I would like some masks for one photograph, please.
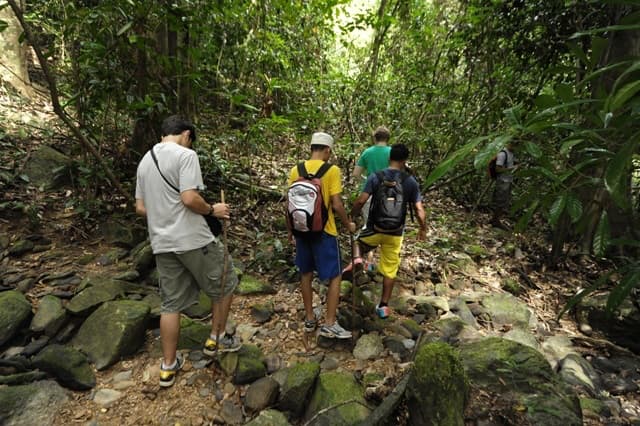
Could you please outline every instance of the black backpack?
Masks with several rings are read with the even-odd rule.
[[[503,149],[498,152],[498,154],[491,159],[488,165],[488,172],[490,179],[495,180],[497,179],[497,175],[498,175],[496,168],[497,164],[497,155],[501,152],[505,152],[505,156],[507,154],[506,150]]]
[[[372,196],[370,216],[374,231],[381,233],[396,233],[402,231],[407,211],[407,201],[404,194],[403,185],[404,180],[409,176],[403,171],[396,175],[393,180],[388,180],[383,171],[378,171],[376,175],[379,183]]]

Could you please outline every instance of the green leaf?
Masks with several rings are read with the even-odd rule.
[[[640,90],[640,80],[637,80],[626,85],[616,92],[614,96],[607,99],[607,104],[604,108],[608,111],[615,111],[622,107],[626,102],[637,94]]]
[[[571,139],[564,141],[560,149],[560,153],[561,155],[565,155],[569,154],[569,153],[573,147],[579,144],[585,140],[583,139]]]
[[[633,288],[639,284],[640,280],[640,270],[634,269],[624,275],[620,282],[613,288],[607,300],[606,308],[607,314],[612,314],[622,303],[628,296]]]
[[[522,125],[521,114],[522,116],[522,109],[520,105],[518,105],[511,108],[504,110],[505,117],[507,118],[508,123],[512,126],[518,127]]]
[[[593,250],[595,255],[599,257],[603,257],[606,252],[606,250],[610,243],[610,229],[607,212],[603,210],[596,232],[594,236],[593,245]]]
[[[571,218],[572,223],[576,223],[582,215],[583,209],[581,201],[576,197],[572,194],[568,194],[566,198],[566,209],[568,213]]]
[[[8,28],[8,23],[6,21],[2,20],[0,20],[0,32],[2,32]]]
[[[566,194],[561,194],[552,205],[549,212],[549,221],[552,226],[556,225],[561,215],[565,208],[566,204]]]
[[[543,176],[556,183],[561,183],[557,175],[552,171],[546,168],[538,166],[529,169],[539,176]]]
[[[116,36],[120,36],[126,32],[132,27],[133,23],[133,21],[126,23],[117,33]]]
[[[558,103],[554,96],[553,96],[546,94],[542,94],[537,97],[534,101],[535,105],[540,109],[544,109],[556,106]]]
[[[439,164],[430,174],[427,178],[424,184],[424,187],[428,187],[448,172],[460,162],[466,158],[476,147],[476,146],[490,137],[484,136],[482,137],[474,138],[468,143],[453,153],[446,159]]]
[[[590,63],[589,62],[586,55],[579,45],[577,43],[573,42],[568,42],[567,45],[569,49],[574,55],[577,58],[581,61],[586,65]]]
[[[592,37],[591,42],[591,54],[588,65],[589,65],[590,69],[594,69],[598,64],[604,51],[608,44],[608,40],[604,38],[595,36],[597,37]]]
[[[521,233],[526,229],[533,215],[537,209],[539,205],[539,200],[536,199],[525,211],[516,224],[515,229],[516,232]]]
[[[543,154],[541,150],[538,146],[538,145],[532,142],[527,141],[525,144],[525,147],[527,151],[532,157],[537,159],[541,157]]]
[[[626,77],[633,73],[634,73],[640,69],[640,61],[635,61],[629,66],[619,75],[614,84],[611,90],[611,93],[617,92],[618,88],[623,81],[625,81]],[[621,63],[624,64],[628,63],[630,61],[625,61]]]
[[[592,30],[574,33],[569,39],[573,39],[581,37],[581,36],[598,34],[608,32],[614,31],[618,31],[635,30],[640,29],[640,24],[634,24],[630,25],[616,25],[599,28]]]
[[[618,206],[624,208],[628,202],[626,193],[627,183],[627,172],[630,165],[632,157],[640,141],[640,133],[635,133],[615,155],[608,164],[605,174],[605,186]]]
[[[554,86],[554,91],[561,100],[566,103],[570,102],[574,100],[573,90],[573,86],[567,84],[561,83]]]
[[[504,148],[512,138],[513,136],[509,134],[501,135],[497,137],[481,151],[477,154],[474,160],[474,167],[479,170],[487,166],[491,159],[496,156],[498,152]]]
[[[613,271],[608,272],[608,273],[601,275],[597,281],[592,285],[585,289],[581,289],[573,296],[569,299],[564,307],[557,316],[558,321],[564,314],[570,310],[579,303],[587,296],[595,291],[604,285],[607,281],[613,272]]]

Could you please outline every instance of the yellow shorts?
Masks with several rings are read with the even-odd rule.
[[[375,233],[368,236],[364,236],[358,239],[364,246],[365,251],[368,251],[376,247],[380,247],[381,253],[381,258],[378,267],[378,269],[383,276],[392,279],[396,277],[400,262],[400,254],[403,236],[398,236],[379,233]]]

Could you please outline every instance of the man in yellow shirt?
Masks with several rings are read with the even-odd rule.
[[[312,286],[313,272],[316,271],[320,280],[328,280],[327,305],[325,323],[320,329],[320,335],[329,338],[347,339],[351,338],[351,333],[339,325],[336,316],[336,312],[339,298],[341,274],[340,253],[337,237],[338,234],[335,221],[335,214],[340,217],[342,224],[346,224],[350,233],[354,233],[356,229],[356,224],[349,220],[341,199],[342,186],[340,169],[332,164],[320,178],[322,199],[327,212],[327,220],[322,232],[308,236],[299,234],[294,236],[291,221],[287,221],[289,233],[289,241],[296,246],[296,265],[299,269],[301,274],[301,289],[306,317],[304,328],[304,332],[312,332],[316,329],[318,320],[315,316],[312,303]],[[314,175],[329,160],[334,142],[331,136],[322,132],[316,132],[311,139],[311,158],[303,162],[304,168],[309,175]],[[298,166],[291,168],[288,183],[290,187],[299,177]]]

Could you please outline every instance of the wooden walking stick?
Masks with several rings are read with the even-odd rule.
[[[351,256],[352,276],[352,316],[351,320],[352,324],[352,342],[355,335],[355,328],[356,320],[355,322],[356,310],[356,305],[355,301],[356,293],[355,289],[356,287],[356,273],[354,251],[354,237],[352,233],[350,233]]]
[[[228,272],[228,264],[229,256],[227,242],[227,230],[228,226],[227,219],[222,219],[221,223],[222,223],[223,252],[223,264],[222,275],[220,280],[221,286],[220,302],[221,304],[224,297],[224,288],[226,283],[226,279]],[[215,351],[217,356],[219,344],[219,328],[220,324],[219,323],[216,329],[216,344]],[[225,205],[225,199],[224,190],[221,189],[220,193],[221,203]],[[226,323],[222,326],[226,327]],[[215,321],[215,317],[213,320]]]

